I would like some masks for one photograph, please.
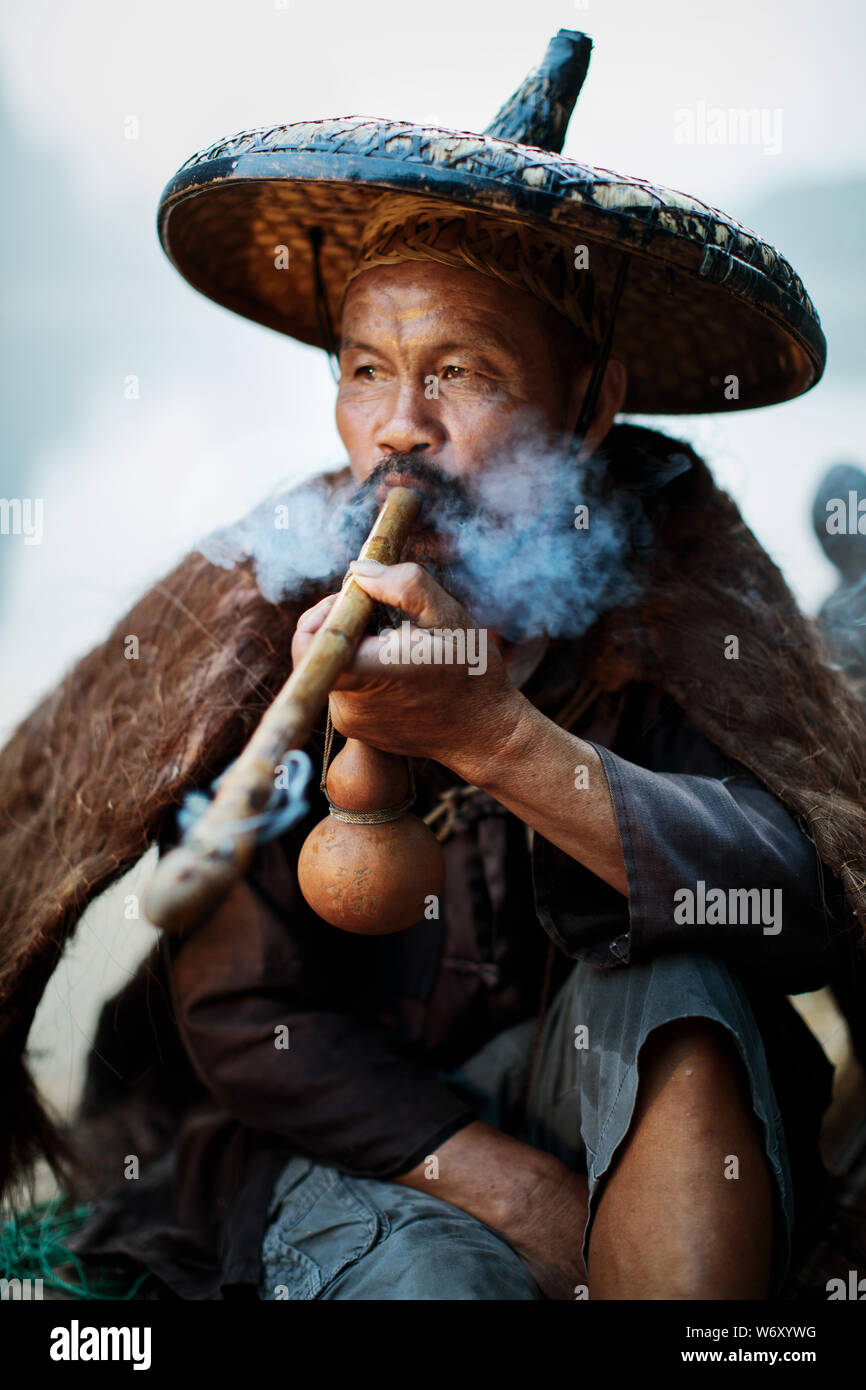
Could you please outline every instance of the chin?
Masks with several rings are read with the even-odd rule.
[[[411,534],[404,549],[403,559],[421,564],[432,562],[439,566],[447,562],[450,554],[442,536],[430,529],[425,528],[415,533]]]

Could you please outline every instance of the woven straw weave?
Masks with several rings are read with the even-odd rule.
[[[495,217],[509,227],[523,228],[521,274],[536,275],[543,297],[549,298],[548,272],[560,273],[545,251],[536,266],[523,238],[539,234],[553,246],[588,245],[591,276],[568,287],[595,339],[624,251],[633,257],[617,320],[614,351],[629,368],[628,411],[670,413],[739,409],[788,399],[813,385],[822,372],[826,349],[818,317],[801,281],[781,254],[732,218],[682,194],[510,141],[378,120],[343,118],[257,130],[217,143],[189,160],[165,189],[160,208],[160,235],[171,259],[191,284],[223,305],[308,343],[324,346],[315,307],[310,231],[316,227],[322,235],[321,271],[332,320],[338,328],[343,295],[378,200],[401,193],[452,209]],[[277,247],[289,247],[290,269],[275,268]],[[726,379],[737,376],[737,398],[725,398]]]

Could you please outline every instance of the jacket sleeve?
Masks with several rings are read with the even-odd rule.
[[[275,1135],[300,1152],[355,1175],[388,1178],[407,1172],[477,1114],[442,1083],[432,1069],[404,1054],[386,1030],[356,1014],[342,974],[335,969],[343,934],[314,918],[300,897],[291,857],[273,843],[259,851],[253,870],[209,921],[178,942],[165,938],[171,987],[179,1029],[192,1065],[211,1094],[232,1116],[250,1128]]]
[[[832,941],[841,928],[841,891],[836,880],[824,870],[812,840],[778,799],[693,729],[671,701],[639,746],[640,763],[593,742],[603,764],[615,812],[628,881],[628,900],[559,849],[536,836],[532,858],[537,912],[546,930],[566,953],[603,968],[646,961],[663,952],[704,952],[713,954],[788,993],[817,989],[827,982]]]

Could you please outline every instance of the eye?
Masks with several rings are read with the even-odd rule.
[[[376,367],[371,364],[365,364],[358,367],[354,373],[354,377],[369,380],[375,380]]]
[[[458,379],[466,375],[466,369],[454,364],[450,364],[444,368],[442,375],[447,379]]]

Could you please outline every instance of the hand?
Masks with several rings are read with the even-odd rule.
[[[520,1257],[547,1299],[569,1302],[575,1298],[575,1286],[587,1284],[587,1274],[581,1251],[587,1215],[588,1189],[586,1178],[571,1171],[561,1163],[549,1171],[528,1196],[522,1208],[507,1219],[500,1232]]]
[[[575,1285],[588,1282],[581,1252],[587,1209],[587,1178],[572,1172],[559,1160],[480,1121],[474,1121],[458,1131],[437,1149],[438,1173],[435,1182],[429,1179],[427,1160],[395,1180],[460,1207],[496,1231],[513,1247],[548,1300],[573,1300]]]
[[[342,675],[330,697],[331,718],[338,732],[387,752],[436,760],[460,774],[461,765],[477,759],[479,747],[492,754],[504,745],[517,724],[523,699],[510,681],[492,634],[477,625],[472,616],[417,563],[384,566],[370,561],[353,563],[349,571],[370,597],[404,612],[409,627],[363,639],[348,670]],[[300,616],[292,646],[293,662],[298,663],[338,596],[330,594]]]
[[[367,561],[350,566],[359,584],[375,599],[405,612],[410,622],[408,639],[431,638],[431,628],[462,635],[465,655],[484,656],[475,666],[444,661],[448,642],[431,643],[433,662],[382,662],[383,638],[363,639],[353,661],[330,696],[331,719],[339,732],[383,751],[438,761],[468,783],[481,787],[528,826],[627,897],[628,879],[613,801],[599,753],[593,745],[559,728],[526,699],[509,679],[493,634],[478,628],[470,614],[418,564],[406,563],[385,567]],[[291,650],[297,664],[336,599],[332,594],[300,617]],[[574,770],[581,766],[588,779],[578,787]]]

